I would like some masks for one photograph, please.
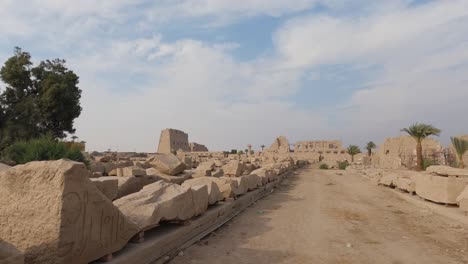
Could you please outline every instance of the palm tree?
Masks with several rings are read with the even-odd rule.
[[[347,152],[350,156],[351,154],[352,162],[354,162],[354,156],[360,153],[361,153],[361,151],[359,147],[355,145],[351,145],[347,148]]]
[[[416,148],[417,160],[417,170],[423,170],[423,166],[422,145],[422,140],[423,140],[427,137],[432,135],[439,136],[441,132],[441,130],[436,128],[431,125],[420,123],[415,123],[408,128],[404,128],[400,130],[404,132],[405,132],[411,136],[415,139],[417,144]]]
[[[376,144],[372,141],[371,141],[367,143],[366,148],[368,152],[368,155],[369,157],[372,156],[372,149],[375,149],[376,148]]]
[[[455,149],[456,152],[459,159],[459,168],[464,169],[465,167],[463,156],[468,150],[468,141],[461,138],[455,137],[451,137],[452,144]]]
[[[262,153],[265,147],[265,145],[261,145]]]

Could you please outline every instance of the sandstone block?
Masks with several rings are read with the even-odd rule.
[[[388,173],[383,173],[382,177],[380,178],[379,183],[381,185],[392,187],[396,186],[397,174],[392,172],[393,173],[390,173],[386,172]]]
[[[263,186],[269,182],[275,181],[274,180],[275,176],[272,170],[264,168],[260,168],[251,172],[251,174],[257,175],[257,176],[261,177]]]
[[[225,175],[235,177],[239,177],[244,172],[245,168],[245,163],[240,161],[235,160],[231,160],[230,162],[222,167]]]
[[[447,177],[434,175],[426,173],[415,176],[416,182],[416,193],[421,197],[428,200],[440,203],[449,204],[457,204],[457,198],[462,192],[468,184],[468,178],[460,178],[451,176]]]
[[[165,174],[173,176],[178,174],[184,171],[186,167],[184,163],[183,163],[174,155],[170,153],[166,154],[157,153],[150,161],[150,164],[161,172]]]
[[[222,177],[218,179],[220,179],[226,181],[230,181],[235,184],[233,185],[235,186],[232,190],[233,194],[236,196],[244,194],[248,192],[249,188],[249,181],[247,178],[243,177]]]
[[[186,181],[181,185],[185,187],[203,186],[207,186],[207,190],[209,198],[209,204],[212,205],[224,199],[224,197],[220,190],[215,182],[214,178],[210,177],[199,177],[201,178],[191,179]]]
[[[257,188],[262,186],[262,179],[261,177],[254,174],[250,174],[250,175],[243,176],[240,178],[244,178],[247,180],[248,186],[248,190],[251,191]]]
[[[447,166],[431,166],[427,168],[426,171],[432,173],[442,176],[459,176],[468,177],[468,169],[463,169],[455,168]]]
[[[206,161],[199,164],[195,171],[196,177],[211,176],[212,176],[212,171],[215,167],[215,165],[214,161]]]
[[[415,193],[416,191],[416,183],[414,179],[403,177],[397,177],[394,183],[397,188],[408,192],[411,193]]]
[[[134,166],[130,166],[132,167],[128,167],[122,168],[117,170],[117,176],[122,177],[129,177],[133,176],[137,177],[142,176],[146,176],[146,170],[140,167]]]
[[[126,219],[122,213],[101,192],[89,178],[90,173],[84,164],[65,160],[32,162],[0,173],[0,237],[25,253],[25,263],[87,263],[113,252],[120,250],[137,231],[137,227]]]
[[[118,180],[116,179],[112,179],[109,177],[102,177],[100,178],[96,178],[90,179],[103,194],[111,201],[117,198],[118,190]]]
[[[194,211],[195,211],[194,216],[198,216],[201,215],[207,210],[209,203],[208,186],[206,185],[199,185],[191,187],[193,197]]]
[[[118,199],[114,203],[128,219],[137,224],[139,230],[145,230],[157,226],[162,221],[169,221],[178,220],[182,221],[187,220],[194,216],[195,212],[192,189],[169,183],[163,181],[159,181],[146,186],[140,191]]]
[[[211,173],[212,175],[210,176],[215,177],[219,177],[217,178],[224,176],[224,172],[223,169],[216,169]]]

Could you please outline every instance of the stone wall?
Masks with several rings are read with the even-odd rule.
[[[391,138],[386,138],[383,144],[379,148],[377,155],[382,160],[387,159],[384,157],[392,157],[393,160],[398,156],[401,160],[401,164],[409,168],[412,168],[416,166],[416,141],[410,136],[401,136],[403,137]],[[440,164],[444,164],[444,160],[443,147],[438,141],[432,138],[427,138],[422,141],[423,154],[423,158],[436,162]]]
[[[342,142],[338,140],[324,140],[320,141],[300,141],[295,143],[295,152],[311,152],[334,153],[336,154],[344,152],[344,151],[342,147]]]
[[[162,129],[158,148],[158,153],[171,153],[175,151],[181,150],[189,152],[190,148],[188,138],[188,134],[182,131],[174,129],[164,129],[163,131]]]
[[[208,152],[208,148],[204,145],[193,142],[191,143],[189,143],[190,151],[193,152]]]

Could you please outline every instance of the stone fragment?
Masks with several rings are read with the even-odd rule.
[[[230,181],[234,183],[235,183],[235,188],[232,189],[233,192],[235,196],[238,196],[247,193],[249,189],[249,182],[247,178],[243,177],[222,177],[218,179],[220,179],[226,181]]]
[[[202,177],[198,178],[192,179],[185,181],[181,186],[188,187],[203,186],[207,186],[207,190],[209,198],[209,204],[212,205],[224,199],[224,197],[217,185],[216,182],[213,177]]]
[[[214,177],[219,177],[217,178],[224,176],[224,172],[223,169],[218,168],[211,172],[211,176]]]
[[[431,166],[426,169],[426,171],[432,173],[442,176],[459,176],[468,177],[468,169],[463,169],[455,168],[447,166],[443,166],[437,165],[439,166]]]
[[[106,162],[101,164],[104,166],[104,173],[105,175],[109,175],[110,172],[116,169],[128,167],[134,166],[132,161],[122,161],[114,162],[110,161],[112,162]]]
[[[151,176],[135,177],[136,176],[126,177],[109,176],[104,178],[114,179],[118,181],[118,191],[117,195],[115,199],[118,199],[127,195],[138,192],[145,186],[160,180],[160,178]]]
[[[239,177],[243,172],[245,168],[245,163],[241,161],[235,160],[231,160],[230,162],[222,167],[225,175],[235,177]]]
[[[215,167],[215,163],[212,161],[207,161],[200,163],[196,169],[195,172],[196,177],[212,176],[212,171]]]
[[[150,161],[150,164],[161,172],[165,174],[173,176],[178,174],[184,171],[186,167],[184,163],[183,163],[174,155],[170,153],[166,154],[157,153]]]
[[[169,183],[163,181],[159,181],[146,186],[140,191],[124,197],[113,202],[129,220],[137,224],[141,231],[157,226],[162,221],[182,221],[187,220],[194,216],[195,212],[192,189]]]
[[[240,177],[240,178],[244,178],[247,180],[248,186],[248,190],[251,191],[257,188],[262,186],[262,179],[261,177],[254,174],[251,174]]]
[[[225,162],[221,161],[223,160],[215,159],[214,162],[216,167],[221,167],[225,165]]]
[[[193,167],[193,162],[191,157],[187,156],[186,156],[182,159],[184,160],[182,160],[186,167],[186,169],[192,169]]]
[[[154,168],[151,168],[146,170],[147,174],[152,176],[169,183],[179,184],[180,185],[184,182],[189,179],[193,177],[193,172],[191,171],[184,171],[184,172],[180,174],[175,176],[167,175],[158,171],[158,170]]]
[[[0,240],[0,264],[24,264],[24,256],[22,252],[21,252],[12,245],[4,241]]]
[[[253,174],[259,176],[262,180],[262,184],[264,185],[275,180],[275,176],[272,170],[264,168],[260,168],[251,172],[251,174]]]
[[[134,166],[130,166],[132,167],[127,167],[119,169],[117,169],[117,176],[122,177],[129,177],[133,176],[137,177],[142,176],[146,176],[146,170],[140,167]]]
[[[102,177],[98,178],[94,178],[90,179],[103,194],[112,201],[113,200],[117,198],[118,190],[118,181],[117,179],[113,179],[110,177]]]
[[[398,189],[406,191],[413,194],[414,193],[416,192],[416,183],[414,179],[403,177],[397,177],[394,183],[395,185]]]
[[[100,162],[92,161],[90,161],[89,169],[91,172],[95,172],[99,173],[104,174],[105,170],[105,169],[104,165]]]
[[[384,175],[380,178],[379,183],[381,185],[392,187],[394,187],[396,186],[397,174],[393,172],[391,173],[389,173],[387,172],[382,174]]]
[[[198,216],[201,215],[207,210],[209,202],[208,188],[207,185],[199,185],[191,187],[193,197],[194,211],[195,211],[194,216]]]
[[[25,253],[25,263],[66,263],[77,264],[90,262],[110,253],[120,250],[137,231],[137,227],[126,219],[122,213],[107,199],[89,178],[90,173],[83,163],[74,162],[67,160],[32,162],[24,165],[20,165],[0,173],[0,237]]]
[[[230,178],[224,177],[217,178],[213,177],[209,177],[218,187],[220,191],[224,198],[232,198],[236,196],[236,194],[238,187],[238,182],[234,181]]]
[[[428,173],[422,173],[415,176],[416,184],[416,191],[417,195],[423,198],[434,202],[446,204],[457,204],[457,198],[462,192],[468,184],[468,178],[464,177],[455,177],[451,176],[447,177],[435,175]]]

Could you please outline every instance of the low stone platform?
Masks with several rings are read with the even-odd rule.
[[[110,264],[124,264],[129,263],[136,264],[165,263],[177,255],[178,252],[188,247],[201,239],[220,227],[240,213],[258,200],[272,193],[274,188],[293,171],[289,171],[278,177],[279,179],[255,190],[238,197],[234,200],[225,201],[210,207],[203,215],[193,218],[188,225],[183,226],[172,224],[165,224],[151,230],[145,232],[145,238],[144,242],[136,244],[129,244],[122,250],[114,254],[112,260],[105,263]]]

